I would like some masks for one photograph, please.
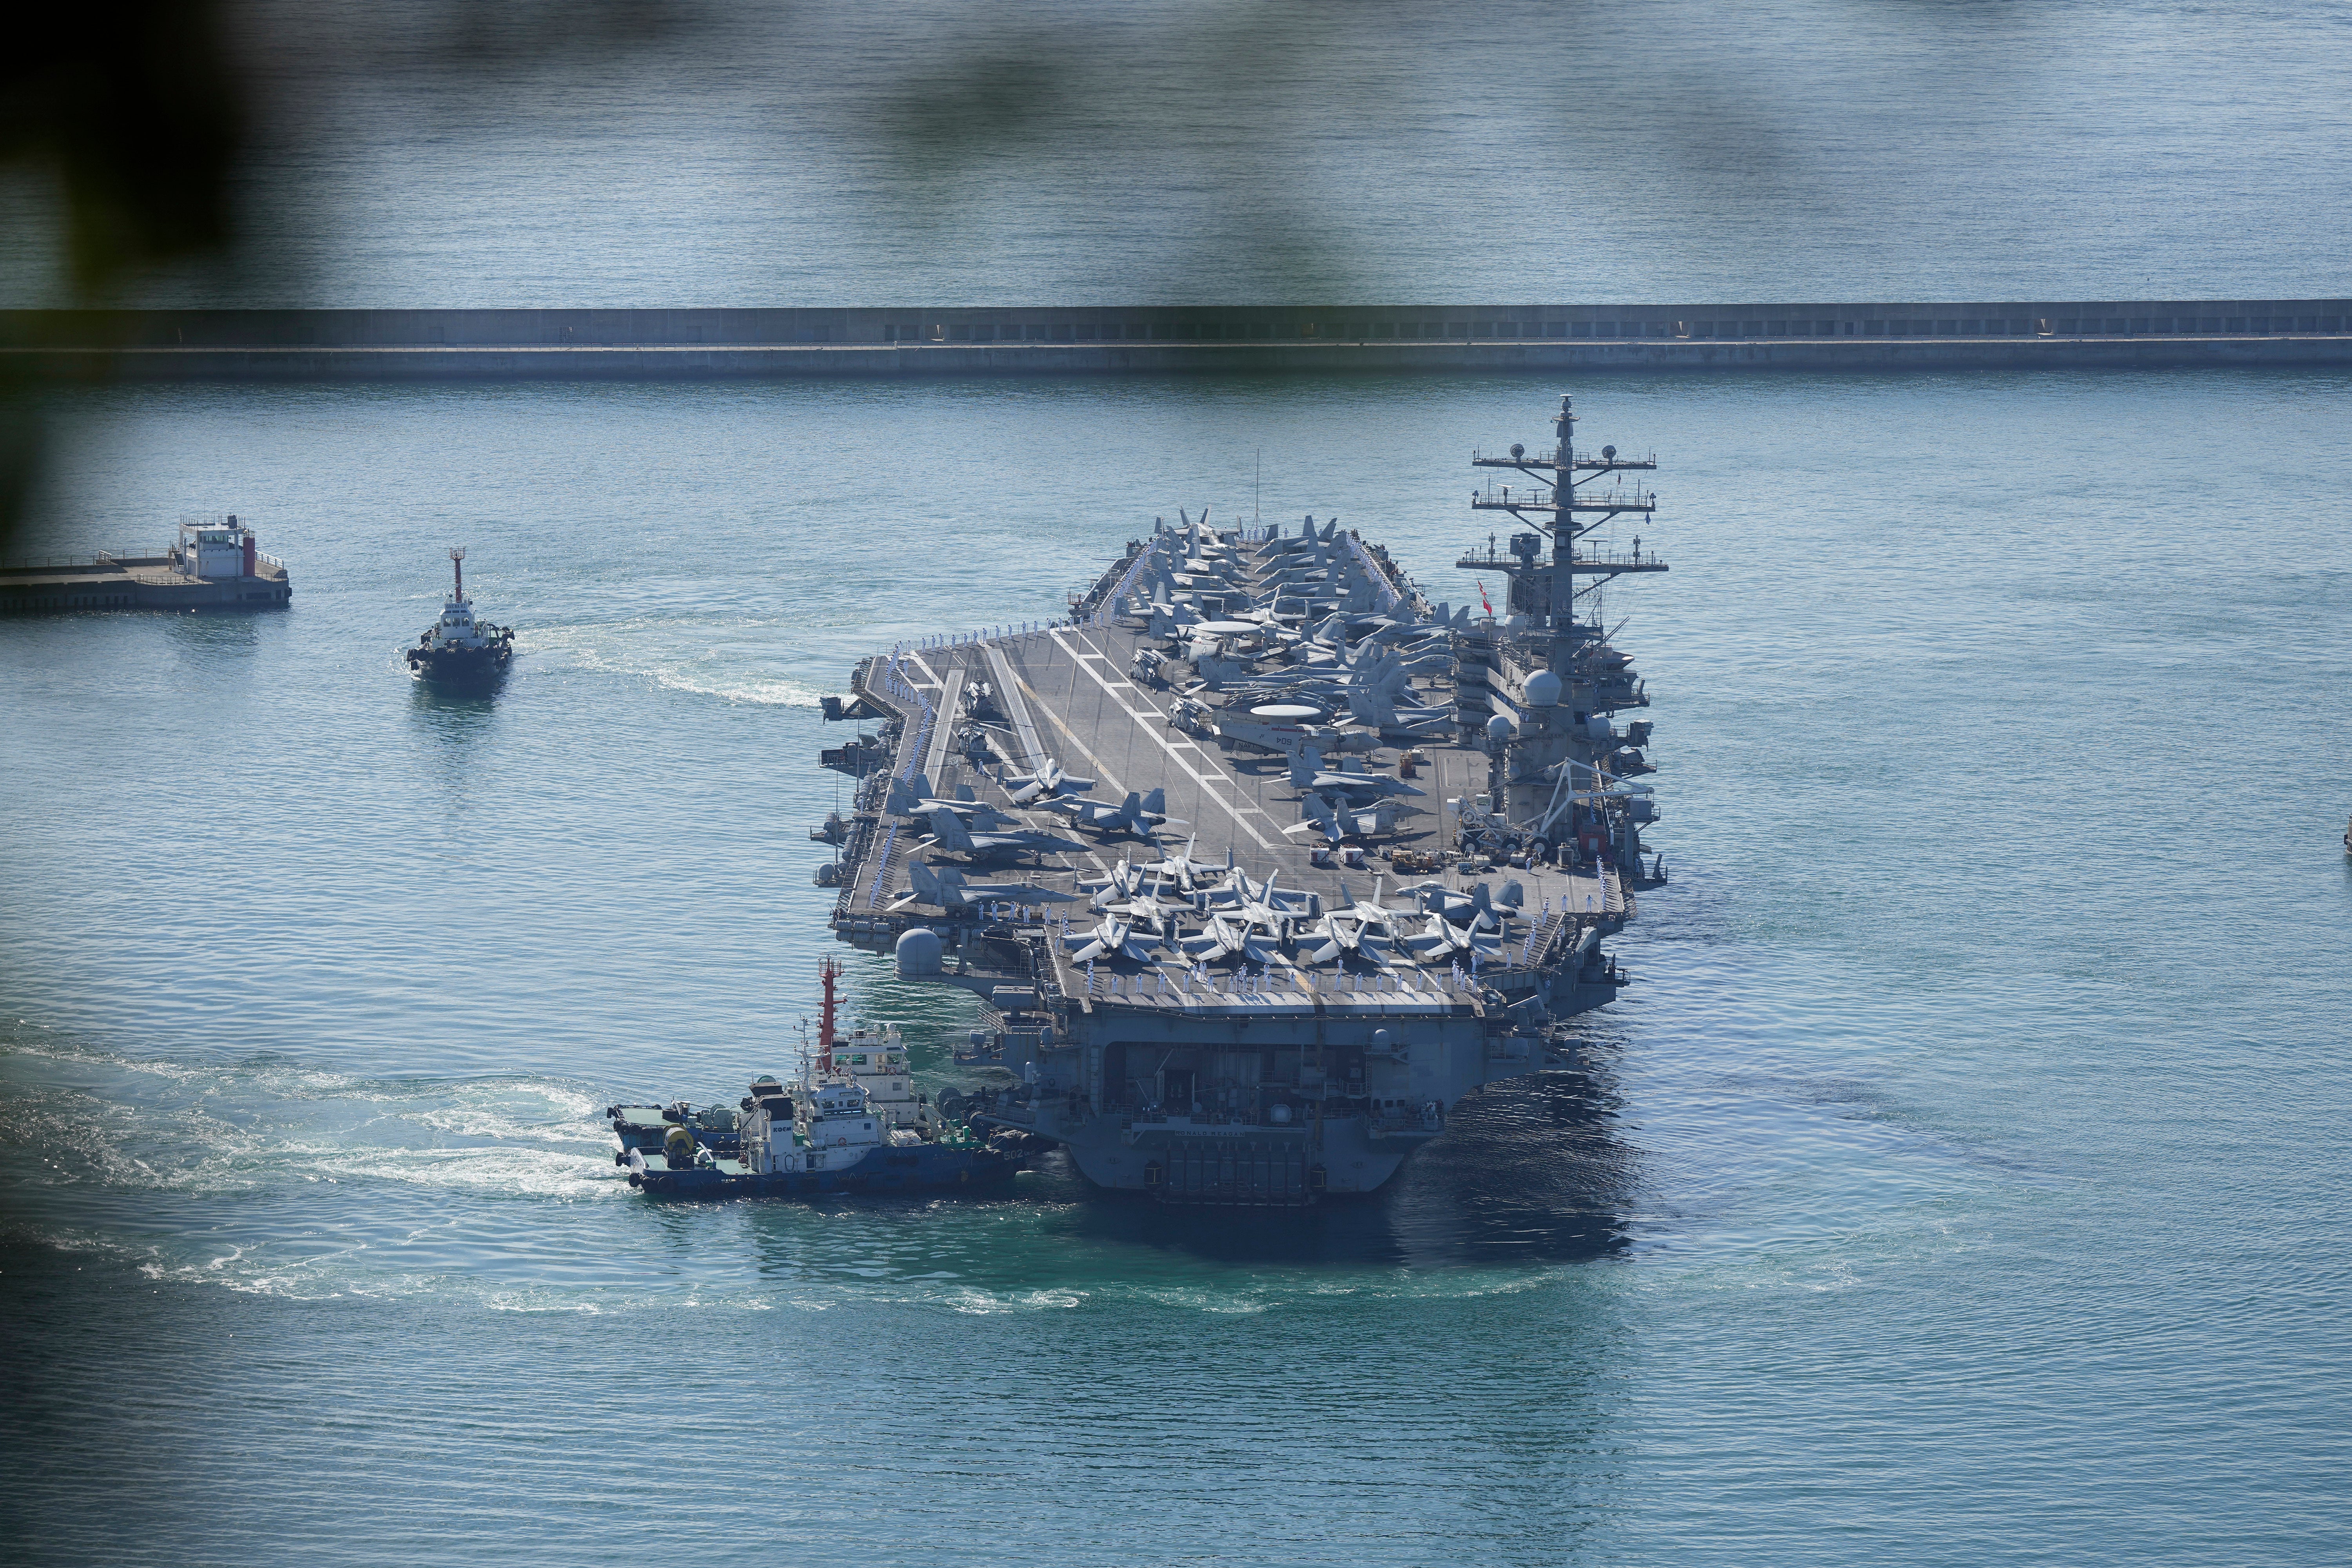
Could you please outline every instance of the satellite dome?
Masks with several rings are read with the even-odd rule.
[[[1602,447],[1602,457],[1604,460],[1613,460],[1616,455],[1616,448],[1612,445]]]
[[[896,946],[897,972],[901,978],[935,975],[941,972],[944,944],[939,933],[927,927],[913,927],[899,935]]]
[[[1557,705],[1560,698],[1563,684],[1559,675],[1548,668],[1537,672],[1527,679],[1524,688],[1526,700],[1532,706],[1546,707]]]
[[[1497,742],[1507,741],[1513,733],[1513,726],[1507,715],[1496,713],[1488,721],[1486,729],[1489,738]]]
[[[1523,444],[1514,442],[1509,448],[1511,458],[1518,458],[1523,457],[1525,449]]]

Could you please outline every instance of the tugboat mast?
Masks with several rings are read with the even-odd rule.
[[[818,1071],[828,1076],[834,1071],[833,1053],[836,1029],[837,1005],[836,982],[843,970],[842,963],[836,958],[826,956],[820,959],[819,973],[823,991],[818,1037]]]
[[[451,547],[448,553],[453,563],[455,587],[454,597],[457,602],[463,603],[464,599],[462,582],[462,563],[466,553],[465,547]]]

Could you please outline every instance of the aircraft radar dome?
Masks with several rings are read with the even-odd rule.
[[[1524,688],[1526,700],[1531,706],[1549,707],[1557,705],[1560,698],[1563,684],[1559,675],[1548,668],[1537,672],[1527,679]]]

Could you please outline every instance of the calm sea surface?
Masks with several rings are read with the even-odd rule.
[[[2352,989],[2343,980],[2352,781],[2345,374],[1593,380],[1578,388],[1591,441],[1659,451],[1664,510],[1643,532],[1674,564],[1610,606],[1651,681],[1672,881],[1618,950],[1641,982],[1587,1026],[1596,1069],[1492,1089],[1380,1199],[1295,1219],[1191,1217],[1095,1198],[1052,1160],[1002,1202],[647,1206],[618,1182],[596,1110],[615,1097],[731,1097],[752,1073],[786,1067],[825,938],[808,827],[836,798],[816,703],[857,656],[921,628],[1040,617],[1156,514],[1247,515],[1259,447],[1266,516],[1339,513],[1455,600],[1469,447],[1541,437],[1550,387],[1506,380],[948,385],[154,388],[59,395],[34,547],[149,542],[181,506],[239,510],[296,574],[291,611],[246,619],[104,614],[0,624],[0,721],[10,799],[0,847],[0,1026],[8,1402],[0,1553],[42,1561],[632,1563],[703,1552],[828,1563],[2324,1563],[2347,1556]],[[436,701],[407,680],[396,649],[434,616],[449,542],[486,612],[521,627],[516,674],[494,701]],[[852,957],[856,1009],[904,1021],[935,1089],[965,1005]]]
[[[254,82],[255,149],[237,180],[242,245],[234,264],[144,280],[125,296],[159,303],[450,307],[1552,300],[2101,299],[2343,295],[2352,236],[2352,9],[2310,0],[2220,5],[2180,0],[1764,0],[1733,8],[1702,0],[1261,6],[1181,0],[917,0],[479,5],[449,0],[239,0],[224,7]],[[0,168],[0,306],[65,302],[55,191]]]

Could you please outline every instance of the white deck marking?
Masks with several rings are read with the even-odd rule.
[[[1122,796],[1128,793],[1126,786],[1078,736],[1044,698],[1016,675],[1013,678],[1023,692],[1035,698],[1049,721],[1067,739],[1104,783],[1115,793]]]
[[[958,710],[960,694],[964,679],[964,668],[960,664],[951,669],[933,721],[932,733],[926,758],[924,776],[934,781],[941,775],[947,749],[955,726],[950,716]]]
[[[1034,773],[1046,760],[1026,706],[1021,697],[1021,685],[1002,648],[992,643],[984,646],[986,658],[1006,692],[1017,732],[1026,751],[1025,767]]]
[[[1065,633],[1057,628],[1049,634],[1056,645],[1072,657],[1074,666],[1101,688],[1111,703],[1130,718],[1167,754],[1171,763],[1197,784],[1204,797],[1228,813],[1241,831],[1270,855],[1276,847],[1243,818],[1242,811],[1218,795],[1209,779],[1181,756],[1162,733],[1166,717],[1146,701],[1145,709],[1161,722],[1156,726],[1119,698],[1111,686],[1078,658],[1076,650],[1064,640]],[[1234,782],[1219,774],[1221,782]]]

